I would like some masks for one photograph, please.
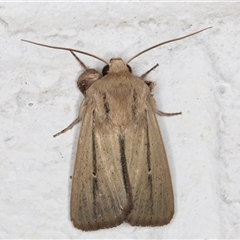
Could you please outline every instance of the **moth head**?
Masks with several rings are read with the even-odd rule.
[[[110,59],[110,61],[108,65],[104,65],[106,66],[102,69],[102,75],[104,76],[108,74],[108,73],[115,72],[115,73],[117,72],[121,72],[125,71],[132,72],[131,67],[124,62],[121,58],[114,58]]]

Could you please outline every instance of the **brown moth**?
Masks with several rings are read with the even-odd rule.
[[[136,57],[145,52],[164,44],[183,39],[204,31],[209,27],[186,36],[167,41],[156,45],[141,52],[133,57],[125,63],[121,58],[113,58],[108,62],[91,54],[74,49],[50,46],[23,40],[37,45],[70,51],[76,58],[84,69],[77,82],[78,87],[85,97],[81,104],[78,118],[66,128],[53,136],[57,136],[65,132],[82,120],[81,132],[79,138],[72,183],[70,216],[75,227],[85,231],[114,227],[124,222],[134,226],[160,226],[170,223],[174,213],[174,200],[171,177],[166,154],[163,142],[156,117],[156,113],[162,116],[170,116],[182,113],[163,113],[157,109],[152,93],[155,83],[145,80],[146,75],[154,69],[157,65],[140,77],[134,76],[127,64]],[[102,75],[94,69],[88,69],[73,52],[85,54],[101,60],[107,64]]]

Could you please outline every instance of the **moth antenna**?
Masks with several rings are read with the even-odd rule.
[[[103,62],[108,65],[109,65],[109,63],[102,59],[92,54],[82,51],[74,49],[62,47],[58,47],[49,45],[42,44],[40,43],[34,42],[27,40],[21,39],[21,41],[27,42],[33,44],[41,46],[55,49],[64,50],[75,52],[81,53],[82,54],[87,55],[91,57],[95,58]]]
[[[76,59],[80,64],[82,68],[86,71],[88,69],[85,64],[81,61],[73,51],[70,51],[71,53]]]
[[[125,63],[127,64],[135,58],[144,53],[155,48],[168,43],[184,39],[185,38],[187,38],[194,35],[206,30],[212,28],[212,26],[210,27],[208,27],[198,31],[185,36],[169,40],[158,44],[144,50],[134,56],[129,60]]]

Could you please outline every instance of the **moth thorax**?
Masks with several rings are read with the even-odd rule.
[[[110,60],[109,69],[108,73],[121,72],[125,71],[129,72],[129,69],[125,63],[121,58],[113,58]]]

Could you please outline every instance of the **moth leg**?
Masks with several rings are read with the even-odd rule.
[[[79,116],[78,115],[77,119],[76,119],[67,127],[54,135],[52,136],[54,137],[58,136],[73,128],[75,125],[81,121],[81,117]]]
[[[143,75],[142,74],[140,78],[144,80],[147,75],[152,71],[160,65],[158,64],[157,64],[145,73]]]
[[[152,71],[160,65],[158,64],[157,64],[149,70],[140,77],[140,78],[144,80],[145,83],[149,86],[150,90],[151,92],[155,86],[155,83],[151,81],[145,80],[145,77]],[[172,113],[165,113],[159,110],[157,110],[156,113],[161,116],[168,116],[166,117],[178,115],[182,114],[182,112]]]
[[[154,83],[156,82],[149,81],[144,78],[153,70],[160,65],[158,64],[157,64],[145,73],[143,75],[142,74],[140,78],[147,84],[150,90],[150,92],[152,92],[156,84]]]
[[[165,116],[170,117],[168,116],[173,116],[182,114],[182,112],[172,113],[166,113],[159,110],[157,110],[156,113],[161,116]]]
[[[88,69],[84,63],[79,59],[73,51],[70,51],[72,54],[80,64],[82,68],[86,71]]]

